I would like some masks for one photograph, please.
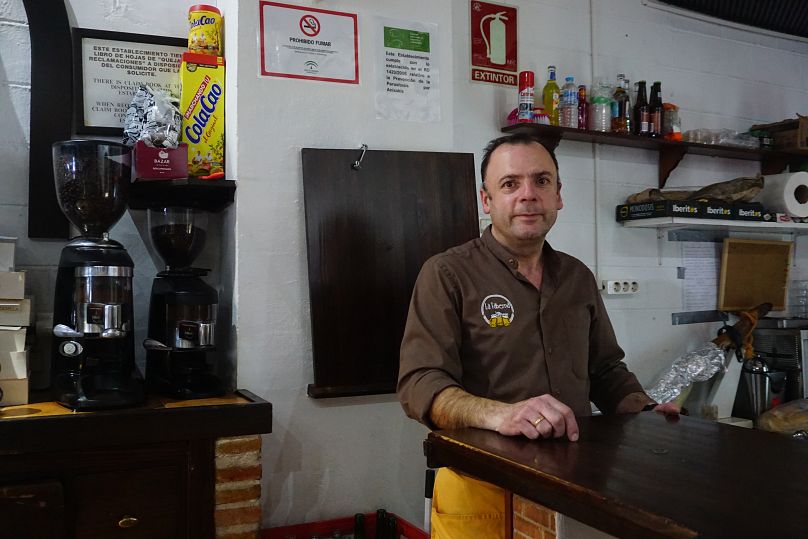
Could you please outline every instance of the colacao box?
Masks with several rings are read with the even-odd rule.
[[[14,300],[0,299],[0,325],[5,326],[29,326],[31,323],[31,301],[29,297],[21,300]]]
[[[143,141],[137,141],[134,148],[135,172],[135,178],[145,180],[179,179],[188,177],[188,148],[186,143],[180,143],[177,148],[162,148],[149,146]]]
[[[7,299],[24,299],[25,276],[25,272],[20,272],[0,271],[0,298]]]
[[[223,57],[185,52],[182,57],[181,78],[182,83],[180,110],[182,117],[182,139],[188,146],[188,172],[189,176],[218,178],[224,176],[224,131],[225,112],[224,108],[225,64]]]
[[[28,350],[20,351],[0,351],[0,380],[19,379],[23,379],[28,377]]]
[[[27,331],[27,327],[15,326],[0,326],[0,353],[14,351],[20,351],[25,349],[25,340]]]
[[[695,202],[669,201],[657,201],[645,203],[629,204],[618,205],[616,208],[616,218],[618,222],[630,220],[660,217],[702,217],[702,204]]]

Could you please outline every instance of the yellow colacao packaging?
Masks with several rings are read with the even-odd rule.
[[[221,13],[217,8],[213,6],[200,4],[190,7],[188,15],[189,26],[188,47],[190,52],[220,56],[223,56],[222,29],[223,23]]]
[[[190,176],[212,178],[224,177],[225,109],[224,105],[225,73],[225,60],[221,57],[185,52],[182,57],[181,79],[182,84],[180,110],[182,114],[182,140],[188,144],[188,167]]]

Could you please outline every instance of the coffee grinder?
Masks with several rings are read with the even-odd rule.
[[[144,343],[147,353],[146,384],[150,392],[184,399],[217,396],[223,394],[223,384],[213,372],[213,357],[209,354],[215,351],[214,337],[218,299],[218,292],[202,280],[209,270],[190,267],[204,247],[207,233],[207,213],[197,209],[181,207],[163,207],[148,209],[148,222],[153,246],[166,263],[166,269],[157,274],[153,282],[149,312],[148,337]]]
[[[81,411],[129,407],[141,404],[144,399],[143,385],[135,367],[132,280],[134,263],[121,244],[109,239],[108,231],[126,211],[131,179],[131,155],[129,147],[117,143],[91,140],[70,140],[54,143],[52,147],[55,184],[58,201],[64,214],[82,233],[63,247],[57,273],[54,302],[51,384],[55,400],[72,409]]]

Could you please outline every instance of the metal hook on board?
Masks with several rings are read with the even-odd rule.
[[[363,143],[360,148],[361,150],[361,154],[358,159],[352,165],[351,163],[351,168],[354,170],[359,170],[361,167],[362,160],[364,159],[366,151],[367,151],[368,147],[367,145]]]

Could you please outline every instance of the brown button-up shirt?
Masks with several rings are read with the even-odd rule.
[[[422,268],[415,285],[400,353],[398,396],[407,415],[433,428],[428,414],[434,397],[446,387],[459,386],[471,394],[504,402],[512,403],[543,394],[551,394],[566,404],[579,416],[591,415],[590,400],[605,413],[611,412],[626,395],[643,390],[635,376],[627,370],[593,275],[585,265],[574,257],[554,250],[545,242],[542,255],[543,275],[541,290],[537,290],[519,271],[515,257],[494,238],[489,227],[481,237],[430,258]]]

